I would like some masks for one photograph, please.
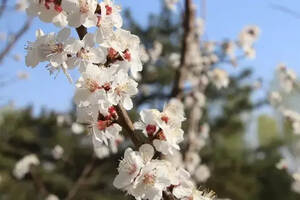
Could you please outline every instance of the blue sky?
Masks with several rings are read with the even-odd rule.
[[[273,9],[270,5],[273,3],[283,5],[300,13],[300,0],[211,0],[207,0],[206,31],[206,38],[213,40],[221,40],[227,38],[234,39],[245,25],[253,24],[257,25],[261,28],[262,32],[260,39],[256,44],[257,56],[256,60],[251,60],[243,61],[240,66],[249,66],[253,67],[255,73],[254,77],[263,77],[265,81],[266,87],[273,76],[274,69],[279,62],[285,62],[300,75],[300,19],[283,12]],[[24,56],[26,41],[34,41],[34,33],[36,29],[41,28],[46,32],[57,31],[57,28],[49,24],[45,24],[36,19],[32,27],[17,44],[11,53],[0,66],[0,75],[8,78],[13,76],[19,71],[27,71],[30,75],[30,80],[16,82],[4,88],[0,88],[0,106],[11,100],[14,101],[17,107],[22,107],[28,105],[33,105],[37,113],[42,107],[59,111],[66,111],[71,108],[71,101],[74,91],[74,86],[69,84],[63,74],[59,74],[56,78],[50,77],[48,72],[44,68],[45,64],[41,64],[38,68],[33,69],[25,67],[24,60],[17,62],[13,60],[12,56],[15,52]],[[146,25],[149,13],[158,13],[161,8],[160,4],[162,0],[116,0],[122,7],[131,9],[133,15],[141,24]],[[21,25],[25,18],[25,15],[16,13],[11,11],[6,13],[0,21],[0,32],[12,32],[18,29]],[[199,7],[201,4],[201,0],[194,0]],[[0,49],[4,46],[5,42],[0,42]],[[8,1],[12,3],[15,1]]]

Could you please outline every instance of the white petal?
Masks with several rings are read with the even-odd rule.
[[[145,144],[143,145],[139,148],[139,152],[140,152],[143,159],[145,163],[147,163],[153,158],[154,154],[154,148],[149,144]]]
[[[67,40],[70,35],[71,31],[69,28],[63,28],[57,35],[57,40],[58,42],[62,42],[66,40]]]

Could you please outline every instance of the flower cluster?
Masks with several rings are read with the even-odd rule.
[[[285,64],[281,63],[277,68],[275,84],[277,87],[270,92],[269,97],[270,104],[275,107],[284,118],[286,120],[291,123],[292,130],[295,135],[300,135],[300,113],[295,108],[291,108],[289,102],[293,99],[293,95],[291,95],[297,88],[297,75],[293,70],[288,68]],[[286,158],[282,158],[277,164],[276,167],[281,170],[285,169],[292,174],[294,181],[292,184],[292,190],[300,194],[300,180],[299,167],[292,166],[296,159],[298,159],[293,156],[287,157]],[[300,143],[296,142],[291,149],[291,155],[296,155],[295,151],[299,148]]]
[[[20,179],[24,178],[25,175],[30,172],[31,165],[32,166],[41,164],[40,163],[40,162],[36,155],[32,154],[31,154],[24,157],[16,163],[15,167],[13,171],[13,175],[18,179]]]
[[[175,11],[176,9],[176,4],[180,1],[178,0],[164,0],[164,2],[166,6],[169,10]]]
[[[41,62],[48,61],[48,67],[51,72],[61,70],[65,73],[68,79],[72,81],[71,77],[67,71],[78,66],[81,76],[76,84],[75,102],[77,106],[78,114],[78,122],[90,125],[89,129],[93,135],[93,140],[95,145],[103,143],[108,144],[108,140],[114,140],[118,135],[122,128],[117,124],[118,115],[114,106],[119,104],[130,110],[133,106],[131,97],[137,94],[137,82],[131,77],[136,77],[138,72],[142,70],[142,65],[139,56],[139,38],[128,31],[121,29],[122,23],[122,19],[120,16],[120,7],[114,5],[112,1],[106,0],[98,4],[97,0],[74,0],[52,1],[45,0],[41,1],[31,0],[26,12],[39,16],[42,21],[55,23],[59,21],[58,25],[63,26],[68,25],[75,28],[83,25],[86,27],[97,27],[96,33],[88,33],[80,40],[70,37],[71,33],[71,29],[66,27],[57,33],[44,34],[41,29],[36,32],[37,41],[28,43],[26,62],[27,66],[35,67]]]
[[[292,125],[293,131],[296,134],[300,134],[300,114],[296,111],[287,107],[289,106],[284,102],[287,100],[286,95],[284,97],[284,94],[289,94],[296,88],[297,82],[297,77],[295,72],[291,69],[287,68],[287,66],[281,63],[277,68],[277,73],[276,73],[279,85],[277,87],[274,91],[270,92],[269,99],[270,103],[279,110],[282,115],[289,121],[290,121]]]
[[[279,77],[280,86],[285,92],[290,93],[292,91],[296,84],[296,81],[297,77],[295,72],[291,69],[287,68],[287,66],[286,65],[281,63],[277,68],[278,77]]]
[[[154,159],[154,150],[152,146],[148,144],[144,144],[139,149],[139,151],[133,151],[130,147],[125,151],[124,158],[120,162],[118,170],[119,173],[113,183],[115,187],[127,191],[128,194],[133,195],[137,199],[159,200],[163,198],[163,193],[173,195],[178,199],[186,200],[191,199],[203,199],[208,200],[214,197],[213,193],[206,193],[196,190],[194,184],[190,180],[190,176],[188,172],[181,168],[175,168],[169,161]]]
[[[135,128],[142,131],[149,139],[153,144],[157,151],[162,153],[166,155],[173,154],[174,150],[179,150],[180,148],[178,144],[183,141],[183,131],[181,128],[181,123],[185,120],[184,113],[183,105],[180,101],[176,99],[172,99],[169,104],[165,106],[162,112],[154,109],[150,109],[142,110],[140,114],[141,120],[134,124]]]
[[[29,16],[38,16],[43,22],[50,22],[63,28],[58,32],[46,34],[41,30],[36,31],[36,41],[28,43],[26,61],[27,66],[35,67],[42,62],[47,62],[47,67],[51,73],[62,70],[71,83],[72,79],[68,71],[75,68],[79,69],[80,77],[76,83],[76,90],[74,98],[77,108],[77,122],[87,126],[91,135],[96,154],[101,158],[106,157],[111,151],[116,152],[117,146],[123,139],[119,134],[122,129],[120,121],[124,116],[120,116],[119,109],[129,110],[133,108],[132,97],[138,93],[138,85],[136,81],[139,77],[139,73],[142,69],[142,60],[147,60],[154,64],[162,52],[162,45],[157,41],[147,55],[140,47],[140,41],[138,37],[121,28],[123,23],[120,15],[121,7],[114,5],[113,0],[105,0],[100,3],[96,0],[30,0],[26,10]],[[114,186],[126,191],[137,199],[159,200],[165,195],[171,195],[179,199],[203,199],[208,200],[215,196],[211,193],[206,193],[196,190],[189,173],[180,167],[176,167],[170,162],[155,155],[165,156],[174,154],[180,150],[179,144],[184,138],[181,124],[185,120],[183,103],[176,99],[172,99],[164,108],[162,112],[154,109],[147,109],[140,112],[141,120],[133,125],[136,130],[141,130],[147,138],[147,144],[140,146],[139,151],[135,151],[130,148],[126,149],[124,157],[118,169],[119,175],[115,178]],[[228,80],[224,80],[224,73],[216,71],[211,75],[211,79],[217,79],[218,87],[224,87],[228,85]],[[198,179],[206,179],[209,172],[204,165],[197,169]],[[53,149],[53,156],[58,159],[63,156],[63,149],[58,146]],[[73,38],[70,27],[76,28],[81,40]],[[81,33],[82,29],[92,28],[93,33]],[[197,141],[204,141],[202,137]],[[202,98],[199,94],[196,98]]]
[[[238,43],[242,48],[244,52],[248,57],[253,58],[255,57],[256,53],[255,49],[253,47],[254,42],[257,40],[260,34],[260,30],[259,27],[255,26],[248,26],[244,28],[239,35],[239,38]]]

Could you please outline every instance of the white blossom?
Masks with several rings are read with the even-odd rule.
[[[134,124],[135,128],[139,130],[142,130],[146,137],[153,141],[153,145],[155,146],[156,150],[161,152],[164,154],[173,154],[173,150],[179,150],[180,148],[178,144],[183,141],[183,131],[181,128],[181,123],[185,120],[183,107],[182,103],[177,100],[173,99],[167,104],[162,112],[153,109],[151,110],[142,110],[140,114],[141,118],[141,121]]]
[[[157,61],[161,54],[163,49],[163,45],[159,42],[158,41],[154,41],[153,46],[150,50],[149,48],[149,55],[151,59],[151,62],[154,63]]]
[[[83,128],[85,127],[80,124],[75,122],[73,124],[72,122],[71,128],[72,132],[77,135],[82,134],[83,133],[85,129]]]
[[[282,102],[282,97],[279,92],[275,91],[271,92],[269,96],[269,100],[272,105],[277,106]]]
[[[212,81],[218,89],[225,88],[229,85],[229,78],[227,72],[223,70],[217,68],[212,71],[210,71],[209,75]]]
[[[295,72],[291,69],[287,68],[288,67],[284,64],[282,63],[277,67],[278,79],[279,77],[280,86],[284,91],[288,93],[291,92],[296,84],[296,81],[297,77]]]
[[[59,199],[56,195],[52,194],[49,194],[46,198],[45,200],[59,200]]]
[[[100,3],[101,11],[101,15],[98,20],[97,26],[99,26],[99,30],[104,32],[102,32],[102,35],[105,31],[106,28],[107,30],[112,29],[112,27],[121,28],[123,24],[123,22],[122,18],[120,14],[121,10],[121,7],[117,5],[114,4],[112,0],[105,0]]]
[[[32,165],[39,165],[40,163],[40,162],[36,155],[32,154],[31,154],[24,157],[16,163],[14,168],[13,170],[13,174],[17,179],[21,179],[24,178],[25,175],[30,172],[30,169]]]
[[[140,39],[136,36],[132,34],[128,31],[118,28],[107,37],[103,37],[103,35],[98,33],[96,36],[96,41],[102,46],[106,48],[108,48],[108,57],[107,55],[108,62],[117,63],[115,62],[120,63],[120,67],[122,67],[126,72],[129,68],[131,72],[133,76],[133,77],[137,77],[137,73],[142,70],[142,63],[140,59],[140,50],[139,52],[140,44]]]
[[[67,24],[67,18],[66,14],[63,10],[62,6],[60,5],[60,1],[42,0],[27,0],[29,1],[29,5],[26,9],[27,15],[32,16],[38,16],[40,20],[41,20],[48,23],[52,23],[58,26],[66,26]]]
[[[111,92],[108,93],[108,101],[109,101],[114,105],[118,105],[116,104],[121,103],[124,107],[124,108],[128,110],[132,109],[133,105],[131,98],[133,96],[137,94],[138,93],[137,86],[138,84],[133,79],[129,78],[128,74],[126,73],[122,70],[120,70],[115,76],[111,86],[112,88]]]
[[[136,179],[132,188],[131,186],[128,192],[128,193],[132,195],[137,199],[139,199],[160,200],[162,197],[162,192],[172,183],[168,173],[169,169],[170,170],[167,166],[163,161],[156,160],[151,162],[142,168],[140,173],[138,177]]]
[[[62,69],[65,74],[71,83],[71,78],[67,71],[68,67],[66,63],[68,59],[68,52],[66,47],[72,43],[74,39],[69,37],[70,35],[70,28],[63,28],[58,34],[52,33],[45,35],[42,30],[38,30],[36,33],[37,40],[34,42],[29,42],[27,50],[26,61],[26,65],[32,67],[36,67],[40,62],[49,61],[50,63],[49,68],[50,66],[50,72],[53,72],[54,70],[58,70]]]
[[[52,153],[52,157],[53,155],[54,159],[58,160],[62,158],[64,153],[64,150],[62,146],[58,145],[57,145],[53,148]]]
[[[172,192],[176,198],[180,199],[187,198],[191,196],[193,192],[194,184],[191,180],[191,177],[189,173],[185,170],[181,168],[177,171],[178,181],[179,179],[179,184],[175,186]]]
[[[61,4],[62,9],[67,13],[67,19],[69,26],[76,27],[83,25],[88,28],[94,26],[96,26],[98,18],[95,14],[95,13],[97,6],[97,0],[63,0]]]
[[[195,173],[195,177],[198,182],[206,182],[206,181],[210,176],[210,172],[209,168],[205,165],[199,165],[196,170]]]
[[[144,167],[152,158],[154,154],[154,150],[152,146],[147,144],[143,144],[140,148],[138,152],[137,151],[133,151],[131,148],[127,148],[125,152],[123,160],[121,160],[119,165],[118,172],[119,173],[116,177],[113,183],[116,188],[121,189],[125,189],[125,190],[134,182],[137,177],[141,172],[142,167]]]
[[[164,0],[166,7],[171,10],[174,11],[176,10],[176,4],[177,4],[179,0]]]
[[[82,40],[77,40],[75,41],[67,47],[69,54],[73,56],[70,58],[67,64],[74,67],[76,66],[80,66],[80,71],[84,72],[84,71],[88,65],[93,64],[102,64],[104,63],[106,59],[104,53],[102,49],[98,47],[96,47],[95,38],[94,34],[89,33],[87,34],[86,34]]]

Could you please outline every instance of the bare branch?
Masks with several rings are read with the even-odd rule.
[[[119,105],[117,107],[116,105],[117,112],[119,116],[119,124],[126,129],[128,133],[127,135],[132,141],[136,147],[138,147],[140,146],[140,142],[139,141],[135,136],[134,127],[132,122],[127,112],[123,107],[124,106]]]
[[[80,27],[76,28],[77,33],[80,39],[82,40],[87,33],[87,28],[82,25]]]
[[[2,0],[2,2],[0,6],[0,18],[1,18],[6,9],[7,4],[7,0]]]
[[[93,154],[93,156],[90,162],[86,164],[80,176],[77,180],[76,182],[70,190],[66,198],[66,200],[70,200],[74,199],[74,198],[78,192],[82,185],[84,185],[87,179],[94,169],[97,158],[95,154]]]
[[[184,80],[186,75],[186,71],[189,64],[188,63],[188,57],[189,51],[193,37],[193,28],[195,17],[194,9],[192,0],[185,0],[185,9],[183,27],[184,25],[184,33],[182,43],[181,56],[180,65],[176,72],[174,82],[173,88],[170,96],[179,98],[182,97],[183,93],[184,85]]]
[[[43,198],[44,198],[49,194],[40,176],[37,172],[37,167],[33,165],[30,168],[30,173],[31,175],[35,186],[38,194],[39,195]]]
[[[11,41],[9,41],[9,42],[6,46],[2,51],[0,54],[0,63],[4,60],[5,56],[10,52],[13,47],[18,41],[25,33],[30,27],[32,20],[31,18],[29,19],[25,22],[23,26],[15,35]]]
[[[269,6],[273,9],[278,10],[282,12],[286,13],[296,18],[300,19],[300,13],[296,11],[282,5],[277,4],[273,3],[272,4],[271,2]]]

